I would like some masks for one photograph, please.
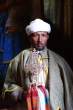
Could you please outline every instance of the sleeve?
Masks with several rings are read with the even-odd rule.
[[[64,72],[61,72],[64,74],[61,74],[64,82],[64,94],[65,106],[65,110],[73,110],[73,71],[65,59],[60,56],[58,56],[57,58],[56,56],[57,62],[60,66],[62,68],[60,69]]]
[[[63,63],[64,67],[63,65],[64,70],[63,68],[64,74],[64,78],[65,92],[65,104],[66,110],[73,110],[73,72],[71,68],[67,62],[63,59]]]
[[[19,62],[18,58],[18,57],[14,59],[10,62],[7,72],[7,74],[5,80],[3,89],[3,93],[2,94],[4,99],[6,96],[6,95],[10,95],[8,96],[12,98],[14,97],[14,100],[17,100],[21,95],[23,90],[22,89],[17,83],[16,80],[17,74],[18,62],[19,64],[18,60]]]

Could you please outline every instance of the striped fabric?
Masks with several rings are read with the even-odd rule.
[[[49,98],[46,90],[45,87],[41,86],[38,86],[38,87],[34,85],[32,85],[31,88],[30,87],[27,93],[26,99],[27,103],[27,107],[28,109],[26,110],[51,110],[49,103]],[[38,92],[40,92],[37,90],[40,90],[44,97],[43,99],[43,97],[41,98],[41,97]],[[46,107],[43,106],[44,104],[45,106]],[[40,97],[41,99],[39,99]],[[25,99],[24,98],[24,100],[25,100]]]

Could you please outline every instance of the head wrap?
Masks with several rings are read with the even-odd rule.
[[[38,19],[34,19],[36,20],[31,21],[29,25],[28,26],[27,25],[25,29],[28,36],[29,35],[30,35],[35,32],[42,31],[50,33],[51,31],[50,23],[49,25],[48,23],[43,21],[44,20]]]

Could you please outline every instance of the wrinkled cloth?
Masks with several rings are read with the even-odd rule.
[[[26,96],[26,98],[27,106],[28,110],[51,110],[51,108],[49,102],[49,96],[47,92],[49,92],[44,88],[46,87],[39,85],[41,86],[36,87],[38,86],[32,85],[28,90],[27,95],[24,97],[24,101]]]
[[[30,35],[35,32],[42,31],[49,33],[51,32],[51,28],[50,24],[47,24],[49,23],[42,21],[44,20],[38,19],[34,19],[36,20],[31,21],[29,25],[27,26],[26,27],[26,31],[27,35]]]
[[[45,88],[47,89],[49,93],[51,109],[53,110],[57,110],[57,108],[60,108],[62,110],[73,110],[73,72],[65,60],[60,56],[54,52],[50,50],[47,50],[48,58],[49,56],[48,65],[48,70],[49,70],[48,74],[46,78]],[[30,76],[25,73],[27,72],[23,70],[26,70],[24,69],[28,58],[30,54],[30,49],[28,49],[23,51],[18,55],[11,61],[9,66],[7,75],[5,80],[4,85],[6,85],[5,88],[5,90],[8,89],[8,88],[7,84],[8,85],[9,83],[10,87],[13,87],[14,91],[16,91],[15,87],[19,88],[18,87],[18,86],[23,88],[24,91],[26,91],[29,86],[30,82],[29,77]],[[25,105],[27,104],[24,104],[24,109],[27,110],[26,106]],[[16,86],[11,86],[14,84]],[[18,110],[22,110],[20,109],[15,109]]]

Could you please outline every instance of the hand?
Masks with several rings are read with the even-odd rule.
[[[14,101],[18,102],[16,101],[21,101],[22,100],[23,90],[24,89],[20,88],[15,91],[11,93],[11,97]]]

